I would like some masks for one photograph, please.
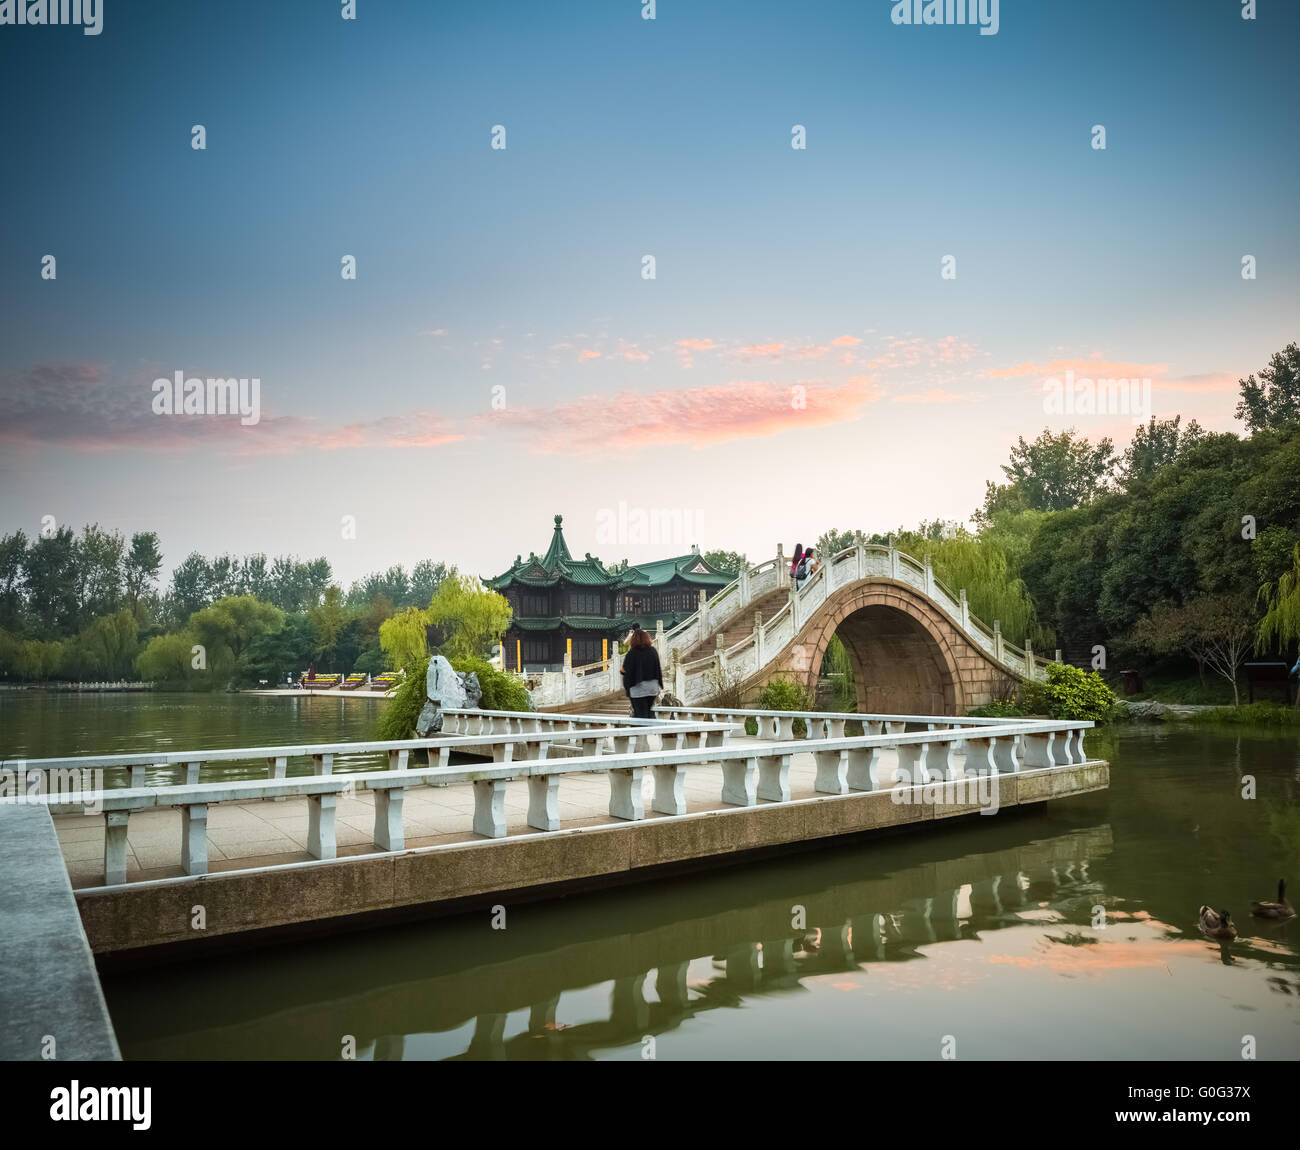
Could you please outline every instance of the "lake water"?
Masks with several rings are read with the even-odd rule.
[[[962,1059],[1240,1060],[1243,1041],[1253,1041],[1261,1061],[1300,1058],[1300,920],[1272,925],[1249,917],[1250,899],[1272,897],[1279,875],[1300,885],[1300,742],[1298,738],[1173,725],[1105,729],[1090,736],[1089,753],[1112,761],[1110,791],[1052,804],[1044,811],[975,819],[945,830],[871,841],[545,903],[506,905],[505,929],[494,929],[489,912],[390,927],[105,978],[105,990],[125,1057],[155,1059],[337,1059],[350,1035],[359,1058],[639,1059],[652,1047],[656,1059],[936,1059],[947,1037]],[[17,696],[0,693],[3,754],[62,754],[163,744],[189,747],[370,737],[380,701],[219,696]],[[1206,940],[1195,929],[1202,902],[1232,910],[1242,936],[1227,949]],[[1242,776],[1255,777],[1258,799],[1241,798]],[[1095,907],[1105,907],[1106,927],[1093,926]]]

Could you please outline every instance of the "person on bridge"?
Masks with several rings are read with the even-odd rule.
[[[793,584],[797,578],[798,568],[802,559],[804,554],[802,544],[797,544],[794,553],[790,568],[790,578]]]
[[[622,666],[622,680],[631,702],[633,717],[653,718],[652,710],[655,699],[662,689],[662,674],[659,656],[652,643],[649,633],[639,627],[631,634],[629,651]]]
[[[814,555],[814,548],[809,548],[804,554],[798,565],[795,575],[796,589],[801,589],[816,570],[818,565]]]

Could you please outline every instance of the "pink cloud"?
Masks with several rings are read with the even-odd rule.
[[[786,346],[782,342],[769,343],[752,345],[742,347],[737,350],[736,354],[743,358],[779,358]]]
[[[858,345],[862,342],[859,338],[847,334],[835,338],[831,342],[831,346],[836,347],[850,347]]]
[[[496,415],[517,431],[527,433],[531,445],[540,452],[593,454],[629,448],[680,445],[703,447],[732,440],[770,436],[793,428],[819,426],[853,420],[879,393],[869,376],[858,376],[839,386],[813,380],[791,385],[767,381],[737,381],[724,385],[645,393],[625,392],[614,395],[592,395],[548,409],[511,408]]]
[[[592,359],[601,358],[601,353],[597,350],[584,348],[579,351],[579,361],[587,361]]]
[[[716,345],[713,340],[709,339],[693,338],[685,338],[676,341],[676,346],[688,351],[701,351],[714,349]]]

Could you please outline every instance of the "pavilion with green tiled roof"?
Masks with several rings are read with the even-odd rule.
[[[562,516],[556,514],[551,542],[544,556],[519,557],[507,571],[486,584],[508,598],[514,615],[503,642],[503,665],[511,669],[559,668],[568,652],[574,667],[596,662],[613,652],[635,622],[653,632],[660,621],[667,630],[697,610],[701,590],[707,599],[731,582],[733,577],[712,567],[696,549],[685,555],[610,570],[590,554],[574,560],[562,533]]]

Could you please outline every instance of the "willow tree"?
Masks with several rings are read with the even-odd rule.
[[[1280,649],[1300,639],[1300,544],[1293,547],[1293,564],[1291,570],[1284,573],[1275,581],[1264,584],[1259,591],[1259,600],[1265,605],[1265,614],[1258,623],[1256,635],[1256,650],[1261,651],[1273,644]],[[1300,707],[1300,691],[1297,691],[1296,705]]]
[[[1020,645],[1027,637],[1042,651],[1054,642],[1054,634],[1040,625],[1033,602],[1024,583],[1016,574],[1005,550],[991,540],[959,530],[943,538],[929,539],[908,531],[895,539],[899,548],[920,558],[929,553],[936,577],[955,595],[965,588],[971,614],[990,627],[995,620],[1000,623],[1002,633],[1008,641]]]
[[[498,593],[485,587],[477,577],[457,574],[453,571],[438,586],[427,609],[408,608],[383,623],[379,631],[380,642],[392,669],[419,667],[428,656],[427,628],[432,627],[443,637],[439,643],[439,651],[449,659],[486,656],[494,642],[500,641],[510,623],[511,611],[508,601]]]

